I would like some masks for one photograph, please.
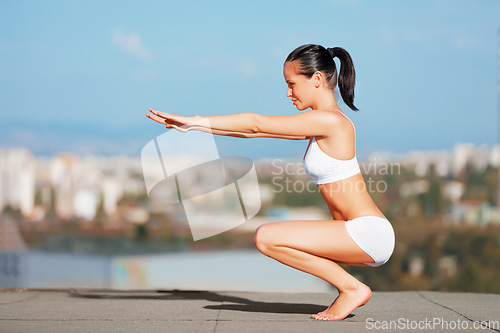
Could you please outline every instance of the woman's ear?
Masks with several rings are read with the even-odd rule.
[[[320,72],[315,72],[313,75],[313,80],[315,88],[319,88],[322,85],[323,81],[324,78],[322,73]]]

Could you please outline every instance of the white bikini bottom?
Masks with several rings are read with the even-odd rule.
[[[386,219],[375,216],[362,216],[346,221],[345,225],[349,234],[356,244],[374,260],[374,263],[364,263],[367,265],[374,267],[382,265],[388,261],[393,252],[395,244],[395,235],[391,223]]]

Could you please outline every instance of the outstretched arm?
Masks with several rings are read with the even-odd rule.
[[[226,131],[214,129],[209,128],[200,126],[194,126],[190,129],[218,135],[237,137],[242,138],[256,138],[260,137],[273,138],[285,139],[294,140],[303,140],[311,138],[308,136],[281,135],[277,134],[255,133],[249,133],[230,131]]]
[[[175,128],[181,131],[186,132],[191,129],[200,130],[201,127],[210,128],[213,134],[215,130],[227,132],[234,132],[254,134],[259,134],[263,137],[288,136],[305,138],[314,135],[330,135],[331,131],[336,119],[331,112],[321,111],[316,110],[312,111],[305,111],[299,114],[287,116],[266,116],[255,113],[241,113],[218,116],[211,116],[205,117],[199,116],[189,117],[165,113],[150,109],[151,114],[146,115],[150,118],[158,122],[166,124],[166,128]]]
[[[228,131],[220,130],[209,127],[197,125],[187,125],[180,122],[167,121],[165,118],[162,118],[153,114],[148,114],[147,117],[161,124],[166,125],[166,128],[173,128],[181,132],[186,132],[191,130],[195,130],[218,135],[229,136],[243,138],[256,138],[260,137],[275,138],[287,139],[292,140],[303,140],[311,138],[308,136],[282,135],[259,133],[249,133],[234,131]],[[191,118],[190,116],[185,118]]]

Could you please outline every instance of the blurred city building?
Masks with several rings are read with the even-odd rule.
[[[83,223],[94,220],[100,214],[111,218],[106,220],[110,228],[120,228],[121,223],[141,224],[147,221],[150,213],[165,213],[175,217],[183,212],[173,214],[171,206],[153,202],[148,205],[147,210],[144,206],[125,199],[142,197],[146,194],[140,158],[123,156],[106,157],[90,156],[83,157],[70,154],[61,154],[51,157],[36,157],[26,149],[0,149],[0,210],[9,209],[17,211],[26,219],[35,222],[43,219],[49,214],[53,214],[62,221],[77,219]],[[442,194],[451,204],[447,216],[456,223],[476,224],[481,225],[500,222],[500,213],[499,208],[483,201],[462,201],[466,185],[458,177],[470,164],[479,172],[484,171],[488,165],[497,169],[500,165],[500,145],[489,147],[484,145],[458,144],[450,151],[413,151],[402,154],[372,153],[366,161],[361,161],[363,173],[400,174],[402,167],[412,170],[421,178],[402,183],[399,187],[399,194],[403,197],[415,196],[429,191],[429,179],[425,178],[431,167],[438,176],[446,178]],[[307,180],[307,176],[301,170],[301,162],[267,159],[256,162],[256,169],[260,179],[270,179],[288,175],[296,180]],[[275,195],[274,184],[262,183],[260,187],[263,207],[269,206]],[[309,212],[305,215],[313,218],[318,214]]]

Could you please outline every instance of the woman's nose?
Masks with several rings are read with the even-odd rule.
[[[290,88],[288,88],[287,91],[286,96],[288,97],[292,97],[292,93]]]

